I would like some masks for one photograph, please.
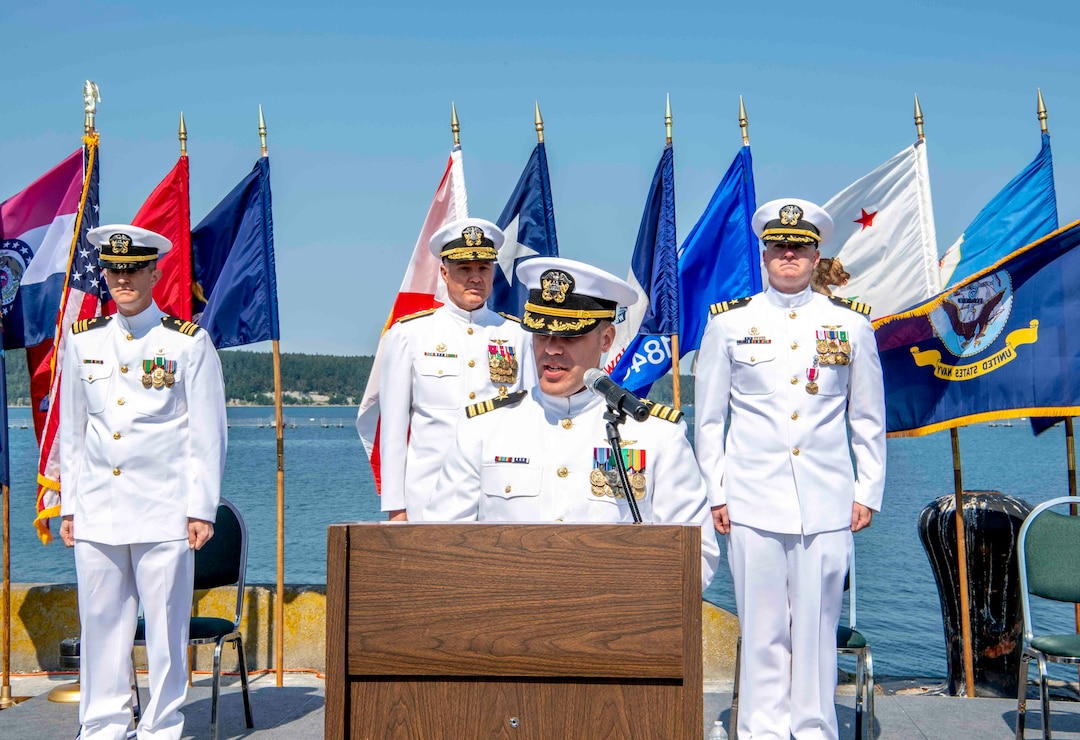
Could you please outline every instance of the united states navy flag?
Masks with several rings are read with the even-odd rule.
[[[1020,417],[1056,417],[1080,415],[1080,290],[1080,249],[1080,220],[1016,251],[950,289],[908,311],[874,321],[884,375],[889,436],[916,436],[987,420]]]
[[[496,224],[505,232],[505,243],[499,251],[492,292],[487,306],[496,311],[521,317],[527,296],[527,290],[516,277],[515,269],[520,260],[536,256],[558,257],[558,249],[551,191],[545,147],[542,142],[537,144],[514,190]]]

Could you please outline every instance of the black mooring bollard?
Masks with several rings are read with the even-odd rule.
[[[980,697],[1016,697],[1022,642],[1021,592],[1016,545],[1021,524],[1033,508],[1023,500],[994,491],[964,491],[963,505],[972,642],[975,694]],[[955,515],[955,494],[938,497],[921,511],[918,523],[919,534],[937,583],[943,618],[948,670],[948,689],[951,695],[963,695],[966,691],[963,655]]]

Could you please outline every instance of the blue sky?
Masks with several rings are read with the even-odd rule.
[[[1037,154],[1036,87],[1042,88],[1049,112],[1061,223],[1080,218],[1080,54],[1075,43],[1080,17],[1074,3],[952,2],[588,3],[401,3],[347,8],[310,3],[194,2],[177,5],[105,2],[7,3],[0,14],[6,44],[0,69],[0,199],[12,195],[80,145],[83,79],[94,79],[101,88],[101,222],[128,221],[178,157],[177,122],[182,109],[188,122],[193,222],[199,220],[251,167],[258,154],[257,105],[263,104],[269,131],[283,351],[371,354],[450,150],[449,102],[457,102],[471,215],[496,219],[535,144],[533,101],[543,110],[560,252],[625,276],[649,183],[663,144],[664,95],[670,92],[673,109],[679,239],[688,233],[741,143],[737,119],[739,94],[748,108],[758,203],[789,195],[822,202],[914,141],[912,98],[918,92],[924,112],[939,249],[944,251],[989,199]]]

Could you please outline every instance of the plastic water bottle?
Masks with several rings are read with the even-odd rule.
[[[728,740],[728,735],[720,719],[716,719],[707,737],[710,740]]]

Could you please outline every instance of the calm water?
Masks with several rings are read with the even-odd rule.
[[[952,491],[953,480],[949,434],[945,431],[925,438],[888,441],[888,477],[883,512],[874,518],[873,527],[855,536],[858,559],[858,624],[873,646],[877,674],[943,676],[946,671],[943,631],[936,586],[915,527],[920,510],[932,499]],[[325,583],[326,524],[343,521],[382,519],[365,454],[354,428],[355,408],[286,408],[285,440],[286,541],[285,576],[288,583]],[[981,425],[960,430],[965,488],[999,490],[1022,498],[1032,504],[1067,493],[1064,433],[1060,426],[1034,438],[1026,422],[1015,422],[1012,428]],[[229,454],[224,483],[224,494],[240,507],[250,531],[248,582],[273,583],[276,577],[275,434],[271,426],[272,408],[230,408]],[[12,580],[16,582],[75,582],[72,554],[57,541],[45,548],[39,544],[33,526],[36,467],[36,447],[28,409],[9,410],[12,475]],[[705,596],[709,600],[734,612],[734,603],[726,561]],[[1064,631],[1073,629],[1072,606],[1052,604],[1042,607],[1047,629]],[[1075,671],[1062,671],[1060,677],[1076,678]]]

